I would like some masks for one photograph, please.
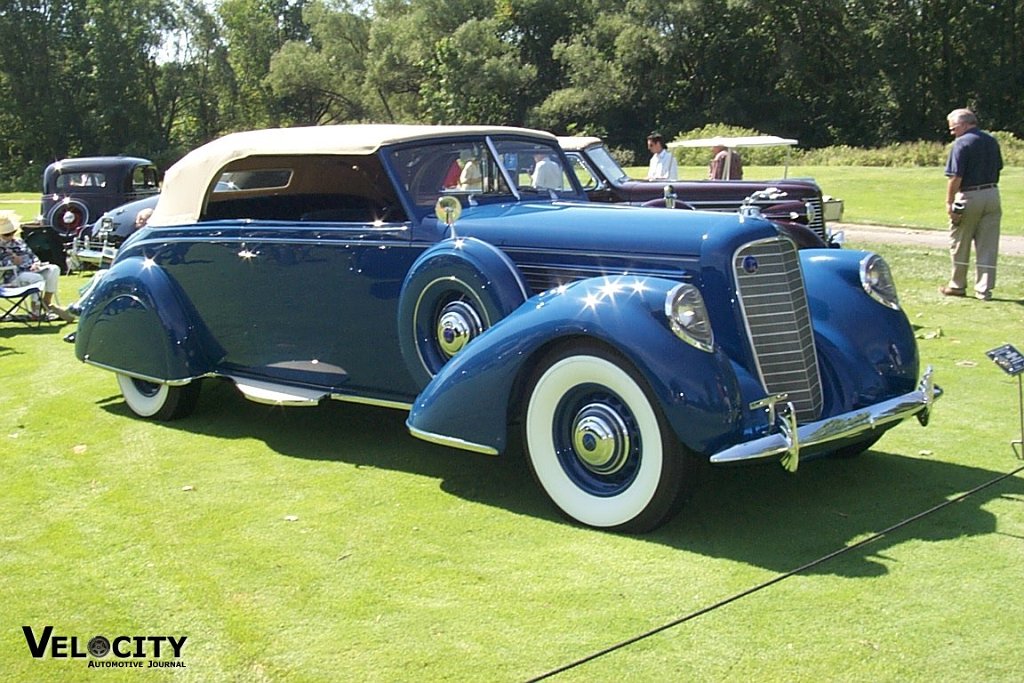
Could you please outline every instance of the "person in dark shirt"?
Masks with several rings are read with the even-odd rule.
[[[996,280],[996,267],[1000,232],[1001,208],[998,181],[1003,164],[999,144],[991,135],[979,129],[976,115],[969,108],[954,109],[947,117],[949,130],[955,137],[945,169],[947,179],[946,210],[949,221],[952,272],[948,283],[938,290],[945,296],[966,296],[967,278],[972,242],[976,252],[976,276],[973,289],[976,298],[987,301],[991,299]]]
[[[738,152],[721,145],[717,145],[712,148],[712,159],[709,165],[709,179],[716,180],[742,180],[743,176],[742,165],[742,160]]]

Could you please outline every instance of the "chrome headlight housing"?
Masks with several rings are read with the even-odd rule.
[[[876,254],[870,254],[860,261],[860,279],[865,292],[874,299],[883,305],[894,310],[900,310],[896,287],[889,266],[883,258]]]
[[[666,295],[665,314],[674,333],[685,342],[706,352],[712,352],[714,344],[713,331],[704,301],[700,291],[695,285],[683,283],[671,289]]]

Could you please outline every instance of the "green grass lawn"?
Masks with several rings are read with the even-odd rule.
[[[0,211],[14,211],[20,215],[22,222],[34,220],[38,217],[40,208],[40,195],[37,193],[0,193]]]
[[[854,460],[807,462],[792,476],[773,466],[709,470],[691,502],[673,522],[651,535],[631,538],[579,528],[559,519],[516,457],[489,458],[426,444],[407,435],[401,412],[337,403],[311,408],[280,409],[246,402],[228,384],[208,382],[194,416],[174,423],[152,423],[129,416],[110,373],[80,364],[60,337],[73,327],[55,324],[37,331],[0,325],[0,441],[4,460],[0,514],[0,679],[7,681],[183,680],[208,681],[521,681],[547,672],[757,586],[1020,466],[1008,443],[1019,436],[1016,383],[985,358],[985,350],[1008,342],[1024,348],[1024,259],[1002,258],[997,300],[943,299],[934,291],[947,274],[947,255],[936,249],[878,246],[893,267],[909,317],[917,328],[921,353],[945,391],[928,428],[908,423],[888,433],[870,453]],[[1024,519],[1024,480],[1018,475],[815,568],[553,678],[566,681],[825,681],[1017,681],[1024,676],[1019,640],[1024,593],[1020,588]],[[84,659],[30,658],[22,625],[86,641],[96,635],[185,635],[184,670],[95,672]],[[70,301],[84,278],[63,277],[63,301]]]

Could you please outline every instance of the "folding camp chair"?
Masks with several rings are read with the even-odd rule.
[[[42,322],[48,321],[48,317],[45,313],[41,313],[40,301],[44,288],[43,283],[39,282],[24,286],[0,286],[0,322],[20,322],[30,326],[40,326]]]
[[[5,285],[0,284],[0,323],[5,322],[20,322],[30,326],[40,327],[41,323],[49,321],[49,316],[43,309],[41,302],[44,291],[44,283],[40,281],[29,285],[19,286],[13,284]],[[5,272],[16,270],[13,265],[2,265],[0,269],[0,282],[1,284]]]

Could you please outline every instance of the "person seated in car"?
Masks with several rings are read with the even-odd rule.
[[[60,269],[57,265],[41,262],[22,239],[15,237],[19,227],[18,217],[12,211],[0,215],[0,265],[2,272],[3,284],[16,287],[22,287],[42,282],[44,286],[41,303],[42,310],[33,312],[37,316],[55,315],[65,321],[75,320],[67,311],[53,303],[53,298],[57,291]]]

